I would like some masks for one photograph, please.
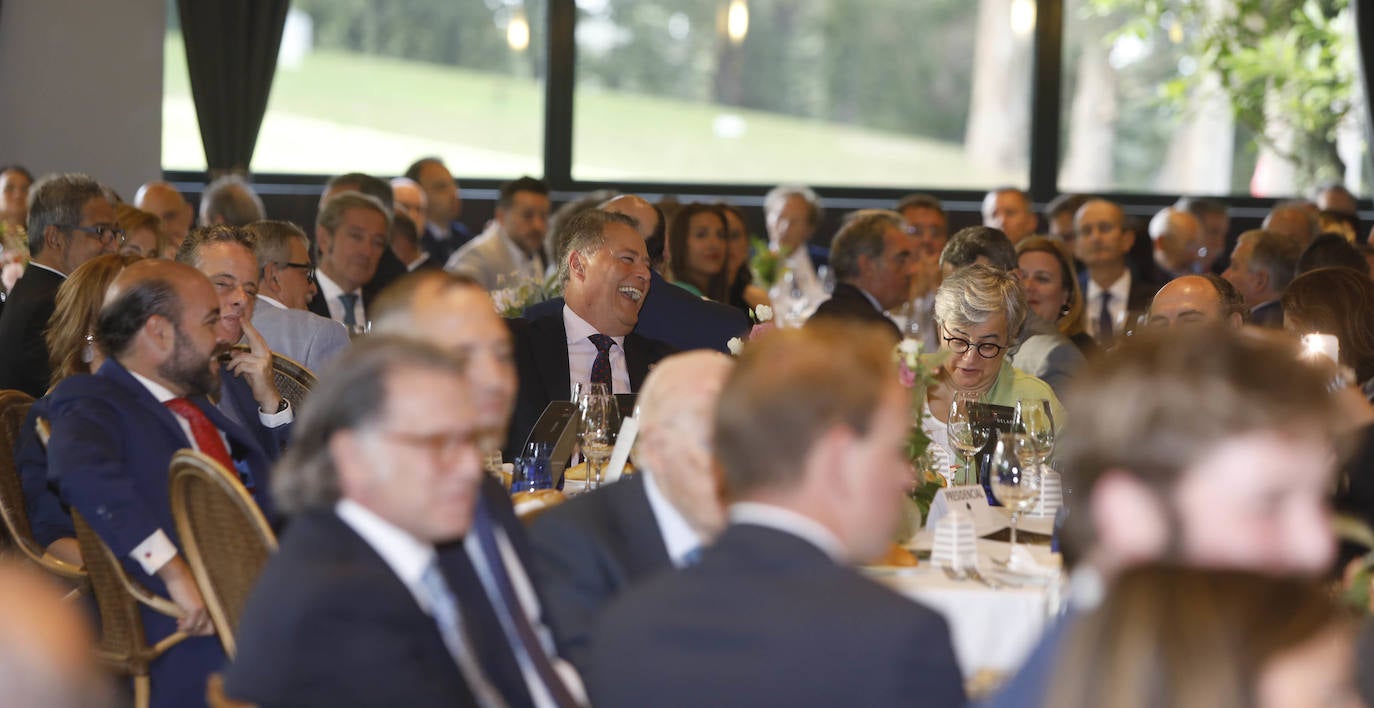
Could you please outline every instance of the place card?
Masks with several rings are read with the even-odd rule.
[[[926,528],[934,528],[939,521],[953,510],[957,509],[971,517],[977,529],[982,533],[994,532],[998,527],[1006,525],[1006,520],[989,507],[985,489],[980,485],[965,485],[945,488],[938,490],[929,508],[926,523]]]
[[[1042,518],[1054,518],[1062,504],[1062,477],[1046,465],[1042,469],[1042,483],[1040,495],[1035,508],[1028,513],[1027,517]]]
[[[638,429],[638,422],[637,417],[632,416],[624,418],[614,447],[603,476],[603,483],[609,484],[619,480],[629,458]]]
[[[931,560],[936,566],[952,568],[958,570],[977,567],[977,539],[973,518],[967,513],[956,508],[951,513],[947,514],[935,524]]]

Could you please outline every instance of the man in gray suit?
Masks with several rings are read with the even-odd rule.
[[[350,344],[346,328],[338,322],[312,313],[306,308],[315,290],[306,235],[296,225],[280,221],[259,221],[248,226],[256,241],[256,255],[260,276],[257,304],[253,311],[252,322],[273,351],[295,360],[313,371],[318,371]]]
[[[548,265],[543,256],[550,206],[548,185],[540,179],[522,177],[501,186],[494,220],[488,229],[454,253],[445,266],[446,270],[473,278],[489,291],[518,287],[528,282],[543,280]]]

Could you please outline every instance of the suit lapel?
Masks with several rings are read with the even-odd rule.
[[[164,428],[167,433],[184,442],[187,448],[191,445],[176,416],[153,396],[150,392],[121,365],[115,359],[109,359],[101,366],[96,375],[109,379],[130,393],[132,401],[144,409],[148,415]]]
[[[315,294],[309,302],[309,310],[314,313],[323,317],[332,319],[328,307],[321,290],[317,289]]]
[[[645,487],[646,483],[642,475],[633,475],[607,490],[622,496],[626,503],[609,505],[613,513],[610,520],[618,537],[623,541],[630,573],[642,575],[670,568],[671,563],[666,546],[648,499]]]
[[[541,381],[544,385],[547,400],[554,401],[569,400],[571,388],[567,339],[561,311],[532,321],[529,326],[531,345],[533,349],[534,360],[539,371]]]
[[[626,358],[626,364],[630,381],[631,392],[638,392],[647,376],[651,357],[648,341],[632,332],[623,339]]]

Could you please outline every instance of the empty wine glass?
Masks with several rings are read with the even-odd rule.
[[[956,394],[952,402],[947,422],[947,432],[950,443],[962,453],[965,463],[964,481],[969,484],[974,477],[972,470],[972,457],[986,444],[989,432],[987,428],[977,425],[972,416],[970,409],[977,401],[976,397],[968,394]]]
[[[579,402],[579,437],[581,445],[581,453],[587,465],[587,489],[599,488],[604,470],[613,450],[615,438],[619,425],[619,417],[616,400],[610,395],[583,394]]]
[[[1013,429],[1020,433],[1024,433],[1024,444],[1020,448],[1023,464],[1042,465],[1046,463],[1053,452],[1055,441],[1054,422],[1049,400],[1041,398],[1022,398],[1017,401]]]
[[[1026,436],[1008,433],[999,434],[993,453],[990,478],[992,494],[1002,505],[1011,511],[1010,530],[1010,540],[1013,552],[1016,543],[1018,522],[1020,514],[1034,508],[1040,492],[1041,476],[1034,465],[1023,465],[1018,447],[1025,444]],[[1015,554],[1009,551],[1008,563]]]

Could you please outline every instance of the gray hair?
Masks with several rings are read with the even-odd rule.
[[[842,282],[849,282],[859,277],[859,260],[864,256],[875,260],[881,258],[884,252],[884,237],[889,227],[901,229],[903,223],[900,215],[896,212],[879,209],[867,209],[851,213],[833,239],[831,247],[830,264],[838,280]]]
[[[318,216],[317,223],[333,235],[342,222],[344,213],[350,209],[366,209],[374,211],[383,216],[386,222],[386,230],[388,245],[390,241],[390,232],[392,224],[392,212],[376,197],[355,191],[344,191],[330,198],[321,209]]]
[[[212,225],[217,216],[223,223],[233,226],[243,226],[265,218],[265,211],[262,200],[241,176],[231,174],[216,179],[209,184],[201,197],[200,208],[200,218],[202,225]]]
[[[565,237],[561,250],[561,260],[558,267],[558,283],[565,286],[569,278],[568,261],[569,255],[574,252],[584,259],[588,259],[605,244],[604,234],[607,225],[613,223],[622,224],[636,230],[636,221],[630,217],[616,212],[608,212],[598,208],[591,208],[576,214],[568,220],[561,230],[560,237]]]
[[[341,498],[338,469],[329,449],[330,442],[338,432],[371,430],[382,421],[388,410],[389,397],[388,380],[398,371],[415,369],[448,373],[461,378],[464,372],[462,362],[431,344],[414,339],[385,335],[373,335],[350,347],[326,368],[309,397],[310,405],[304,406],[294,428],[291,443],[273,470],[271,492],[279,510],[288,514],[329,508]]]
[[[981,264],[976,264],[959,269],[945,279],[937,291],[935,302],[935,319],[942,325],[962,328],[985,323],[995,315],[1002,314],[1006,317],[1008,336],[1013,338],[1024,323],[1028,308],[1026,298],[1017,278],[1006,270]]]
[[[806,201],[810,209],[811,225],[819,225],[823,214],[822,202],[816,192],[808,186],[793,183],[776,186],[766,194],[764,201],[765,215],[780,210],[785,203],[790,197],[797,196]]]
[[[290,261],[290,241],[297,238],[309,248],[310,242],[305,232],[293,223],[274,220],[261,220],[248,225],[243,229],[255,239],[258,268],[260,272],[269,264],[281,265]]]
[[[61,228],[79,225],[82,219],[82,209],[89,201],[98,197],[104,197],[113,205],[115,201],[107,188],[92,178],[83,174],[70,173],[45,176],[32,186],[29,192],[27,229],[30,254],[36,256],[42,252],[44,244],[44,232],[49,225]]]
[[[1261,270],[1269,276],[1270,288],[1276,292],[1284,290],[1294,279],[1298,262],[1303,250],[1302,245],[1289,236],[1272,231],[1261,229],[1254,229],[1242,233],[1238,238],[1238,243],[1252,243],[1249,265],[1251,269]]]
[[[256,257],[256,242],[253,232],[243,228],[224,224],[193,228],[179,248],[176,257],[176,261],[199,268],[201,251],[205,246],[216,243],[235,243],[242,246]]]
[[[953,235],[946,244],[940,255],[940,263],[958,269],[973,265],[979,257],[985,258],[991,265],[1006,271],[1011,271],[1019,268],[1015,247],[1005,233],[996,228],[984,226],[971,226],[960,230]]]

